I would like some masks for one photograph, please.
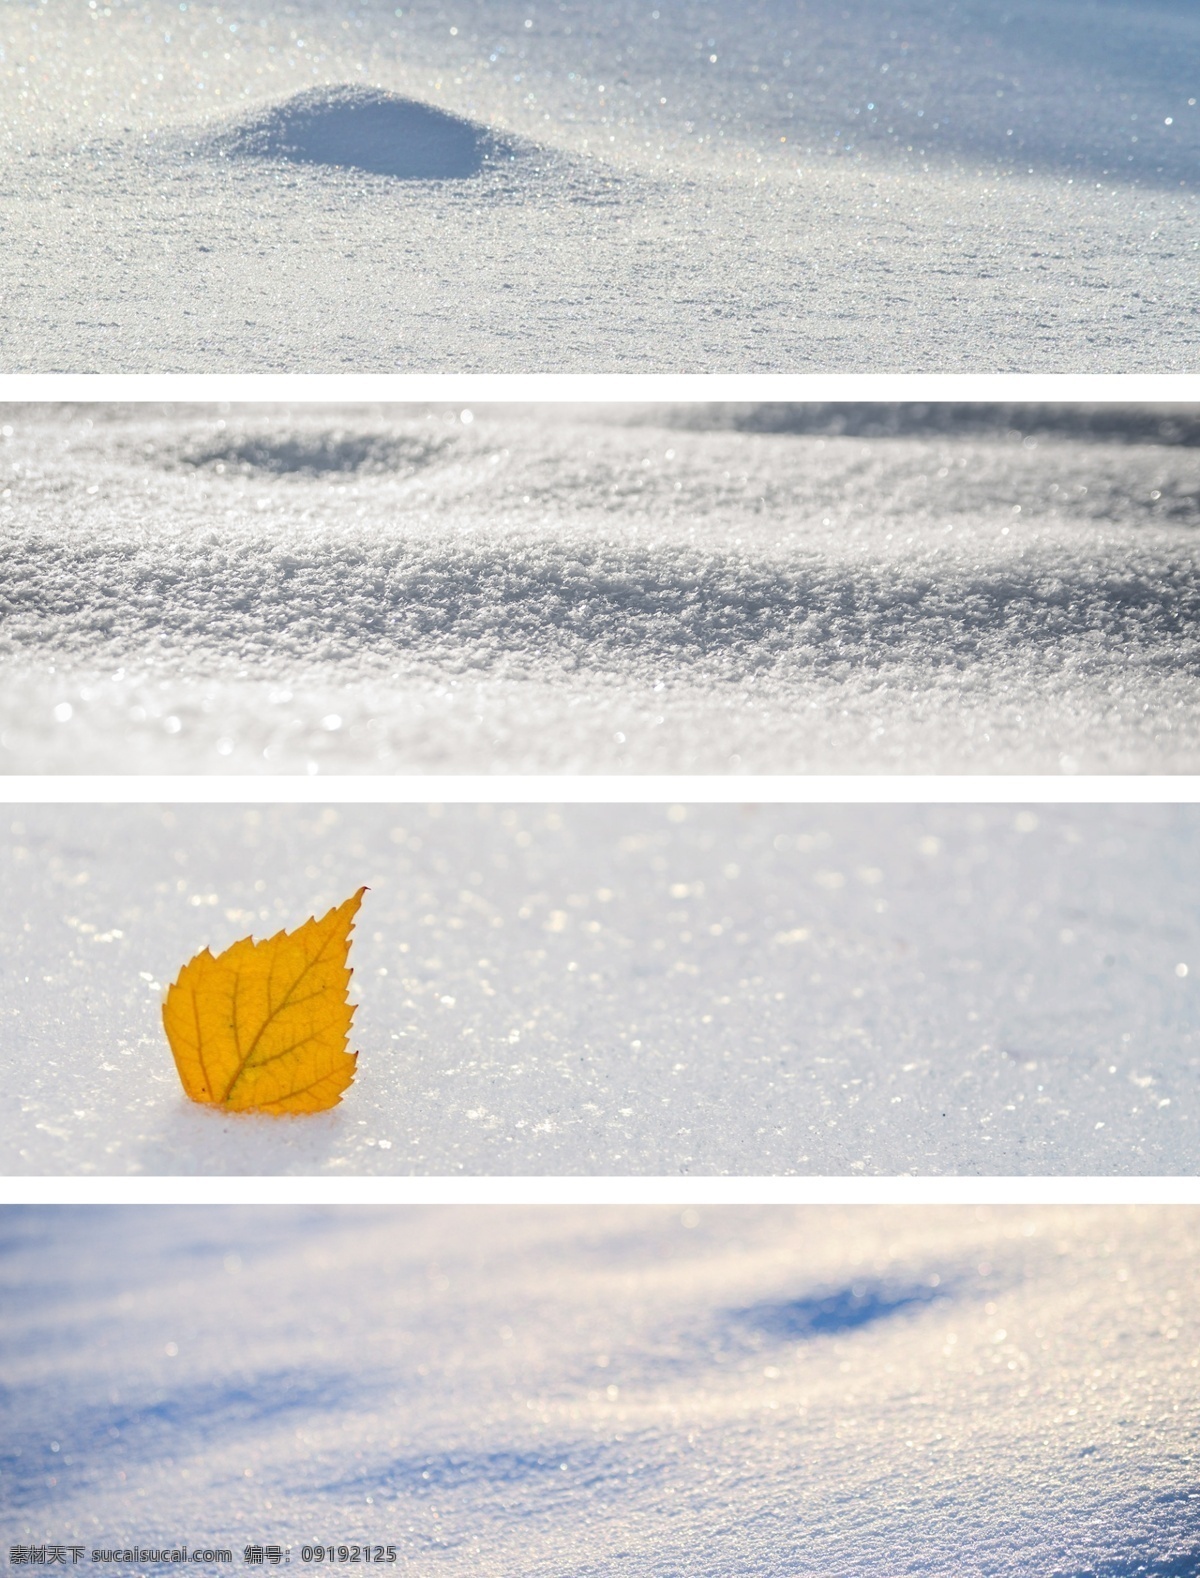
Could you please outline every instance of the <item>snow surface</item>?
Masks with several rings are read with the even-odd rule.
[[[1200,1170],[1200,810],[1190,807],[895,807],[97,806],[11,807],[2,848],[0,1146],[8,1172],[30,1174],[731,1174],[1192,1175]],[[352,946],[356,1082],[331,1113],[295,1119],[223,1114],[185,1099],[160,1024],[165,987],[196,952],[297,925],[365,884],[370,884]]]
[[[1200,416],[1195,408],[647,407],[222,407],[17,406],[0,411],[0,656],[0,763],[7,772],[152,771],[1179,772],[1200,770]]]
[[[1200,1225],[1194,1208],[701,1208],[477,1208],[10,1208],[3,1214],[5,1543],[227,1545],[241,1573],[244,1544],[279,1542],[299,1571],[305,1543],[395,1543],[398,1573],[431,1574],[760,1578],[1191,1578],[1200,1567],[1200,1504],[1194,1462],[1200,1419]]]
[[[2,28],[0,363],[6,371],[1042,371],[1193,371],[1197,365],[1195,189],[1200,142],[1200,19],[1192,0],[705,0],[557,0],[291,0],[115,0],[9,0]],[[455,156],[465,122],[473,142],[505,153],[476,164]],[[415,116],[435,157],[410,159]],[[382,135],[396,157],[372,158]]]

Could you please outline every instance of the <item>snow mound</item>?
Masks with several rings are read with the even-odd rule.
[[[1200,16],[1194,0],[963,0],[821,0],[607,7],[590,0],[454,0],[373,6],[240,0],[237,7],[94,5],[84,27],[72,5],[6,5],[3,68],[20,87],[0,109],[8,179],[0,193],[0,353],[8,373],[932,373],[1195,373],[1200,349],[1194,242],[1200,125],[1195,82]]]
[[[514,145],[477,123],[413,99],[376,89],[339,85],[308,89],[246,117],[215,136],[213,144],[225,157],[267,159],[358,170],[404,180],[464,179],[479,174],[487,160],[501,154],[514,155]]]

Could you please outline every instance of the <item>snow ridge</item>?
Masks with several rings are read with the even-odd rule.
[[[333,658],[385,663],[397,653],[472,668],[536,669],[551,660],[575,666],[668,672],[681,665],[739,677],[765,667],[814,670],[875,669],[920,655],[935,668],[1021,650],[1025,662],[1121,651],[1129,661],[1200,674],[1200,566],[1191,558],[1132,551],[1116,556],[1034,556],[1002,566],[938,565],[847,566],[806,555],[799,562],[664,543],[652,546],[552,541],[545,534],[492,541],[377,540],[376,532],[324,541],[210,535],[204,540],[55,542],[36,533],[11,544],[0,585],[9,651],[49,643],[78,653],[109,645],[121,657],[146,643],[185,644],[202,660],[256,652],[269,668],[287,658]]]

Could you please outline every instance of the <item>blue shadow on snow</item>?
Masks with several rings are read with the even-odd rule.
[[[914,1284],[896,1286],[878,1282],[859,1282],[831,1291],[790,1300],[766,1301],[726,1312],[726,1321],[746,1333],[773,1341],[793,1341],[847,1333],[888,1318],[903,1311],[924,1306],[947,1296],[948,1289],[940,1285]]]

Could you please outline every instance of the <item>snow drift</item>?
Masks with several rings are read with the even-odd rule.
[[[1200,1421],[1196,1352],[1200,1237],[1194,1208],[485,1208],[9,1208],[3,1219],[3,1411],[8,1543],[227,1545],[279,1542],[299,1568],[304,1545],[368,1541],[397,1546],[396,1572],[493,1578],[764,1574],[764,1578],[1008,1578],[1022,1572],[1070,1578],[1191,1578],[1200,1559],[1193,1447]]]
[[[4,424],[7,487],[0,501],[0,642],[8,676],[0,697],[0,760],[8,770],[371,771],[1187,771],[1200,762],[1200,460],[1192,408],[1091,409],[634,406],[343,408],[14,408]]]

